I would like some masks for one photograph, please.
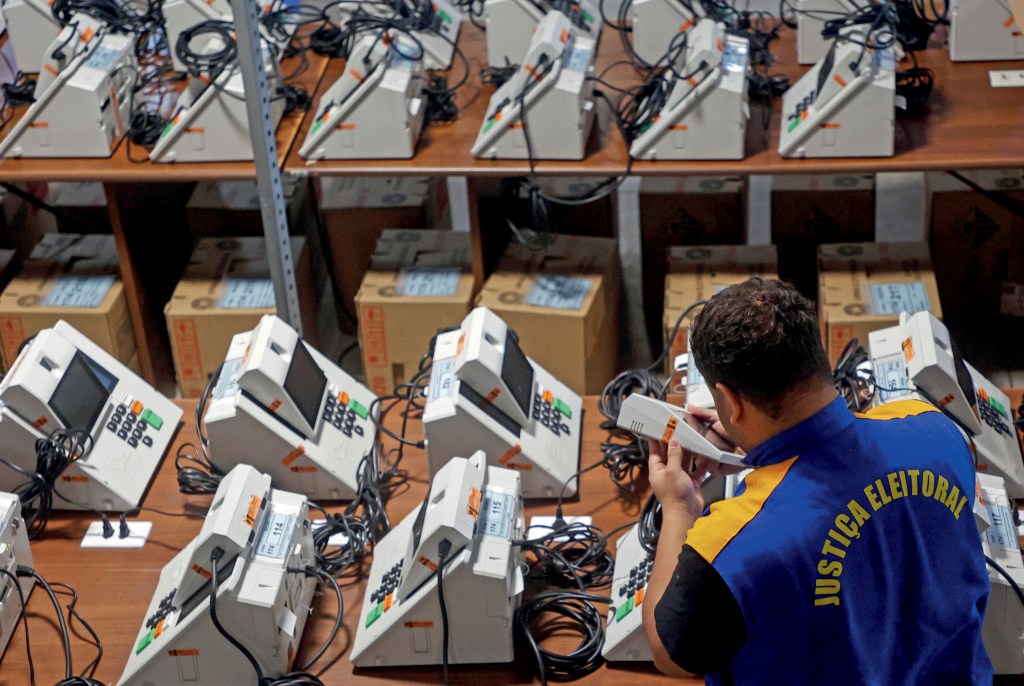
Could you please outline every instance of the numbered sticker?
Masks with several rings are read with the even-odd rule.
[[[455,386],[455,375],[454,373],[455,361],[454,357],[434,362],[429,387],[429,398],[434,399],[444,397],[448,397],[454,394]]]
[[[511,537],[512,523],[514,515],[514,499],[512,493],[493,489],[487,489],[484,494],[478,521],[478,530],[481,534],[507,539]]]
[[[287,553],[294,528],[295,516],[282,514],[271,510],[265,520],[257,542],[256,555],[277,559],[283,559]]]

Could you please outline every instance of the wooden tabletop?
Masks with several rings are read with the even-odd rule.
[[[44,579],[71,584],[79,592],[78,610],[90,621],[104,642],[105,653],[96,676],[104,683],[115,684],[123,670],[164,565],[199,532],[201,521],[144,514],[137,519],[153,521],[152,535],[141,550],[80,549],[80,542],[92,517],[56,512],[42,538],[32,543],[34,564]],[[348,659],[366,580],[346,577],[342,586],[345,601],[344,628],[317,668],[330,667],[320,676],[328,686],[357,680],[368,684],[441,683],[440,668],[355,669]],[[637,518],[645,495],[626,499],[600,467],[581,477],[582,502],[578,497],[566,502],[565,515],[592,515],[594,524],[608,531]],[[28,601],[30,632],[39,685],[51,684],[63,677],[60,638],[54,623],[54,613],[44,592],[37,589]],[[195,439],[194,427],[186,419],[145,498],[144,505],[169,512],[192,511],[205,514],[211,497],[183,496],[177,490],[173,457],[179,445]],[[534,682],[532,663],[521,659],[521,664],[453,667],[454,684],[521,684]],[[387,511],[395,525],[424,498],[428,479],[424,451],[409,449],[402,465],[410,474],[409,488],[389,501]],[[678,683],[659,675],[650,663],[605,666],[581,681],[587,685],[646,686],[653,683]],[[309,620],[296,663],[300,663],[326,640],[337,612],[332,592],[316,602],[315,615]],[[0,664],[0,686],[23,686],[29,682],[23,630],[20,624]],[[600,460],[600,442],[605,438],[594,398],[585,398],[582,446],[584,467]],[[78,636],[71,641],[75,667],[81,669],[94,656],[94,649]],[[553,515],[553,501],[527,501],[526,516]],[[575,645],[576,637],[563,636],[552,639],[567,648]],[[195,401],[179,401],[189,419],[194,415]],[[411,422],[409,439],[422,438],[419,422]],[[396,431],[399,427],[398,412],[390,414],[387,424]]]
[[[154,163],[148,160],[145,149],[122,140],[110,158],[40,159],[0,159],[0,180],[11,182],[52,181],[159,182],[214,180],[255,179],[256,174],[254,162],[166,163]],[[283,162],[295,140],[301,122],[306,114],[305,110],[296,110],[283,117],[276,131],[279,163]],[[315,91],[328,64],[328,59],[309,52],[308,63],[290,83],[304,88],[311,94]],[[292,57],[281,61],[281,73],[287,76],[300,67],[300,58]],[[28,108],[19,108],[12,120],[0,133],[5,135],[12,130]],[[175,85],[183,91],[185,83],[181,82]]]
[[[926,115],[897,115],[895,156],[891,158],[785,159],[777,154],[781,98],[776,98],[767,130],[761,125],[763,109],[752,103],[745,160],[735,161],[635,162],[632,173],[645,175],[827,173],[1024,167],[1024,145],[1020,145],[1019,130],[1024,121],[1024,88],[991,88],[988,75],[991,70],[1021,69],[1024,62],[951,63],[946,49],[937,44],[919,54],[921,65],[934,70],[936,86]],[[297,154],[313,116],[299,111],[284,118],[276,133],[280,160],[286,172],[296,175],[435,175],[502,176],[526,174],[529,165],[523,160],[476,160],[470,152],[493,90],[480,84],[479,72],[485,65],[486,46],[483,32],[468,22],[464,24],[458,44],[469,62],[468,80],[455,97],[461,111],[455,123],[426,125],[415,156],[408,160],[343,160],[308,163]],[[151,182],[255,178],[253,163],[132,163],[128,158],[127,147],[123,142],[110,159],[0,159],[0,180],[15,181],[95,180],[100,181]],[[627,167],[626,147],[618,130],[610,124],[605,103],[597,103],[605,125],[591,137],[588,153],[583,161],[540,162],[536,171],[554,175],[620,175]],[[314,110],[320,96],[343,72],[344,60],[323,58],[309,52],[310,66],[297,81],[314,94]],[[769,72],[788,76],[793,83],[806,69],[795,62],[795,31],[784,29],[770,47],[776,63]],[[599,49],[598,72],[625,58],[619,35],[606,27]],[[638,79],[629,67],[615,67],[605,78],[619,87],[635,84]],[[448,75],[450,84],[460,80],[466,68],[457,56]],[[297,64],[292,57],[281,64],[285,74]],[[143,151],[136,147],[132,156],[141,157]]]
[[[1024,88],[991,88],[988,71],[1024,68],[1024,62],[951,63],[947,49],[937,45],[919,53],[920,65],[934,71],[936,87],[926,116],[896,115],[896,154],[893,158],[785,159],[778,155],[780,98],[774,98],[772,115],[767,130],[762,125],[764,110],[752,103],[745,160],[735,161],[673,161],[635,162],[632,173],[646,175],[823,173],[998,168],[1024,165],[1024,148],[1018,134],[1024,121]],[[457,43],[471,65],[468,81],[458,92],[456,101],[462,111],[455,123],[426,125],[415,156],[409,160],[347,160],[307,162],[299,156],[297,144],[288,156],[284,170],[295,175],[401,174],[491,176],[522,175],[529,170],[525,160],[477,160],[470,152],[494,89],[480,85],[479,71],[486,66],[486,43],[483,31],[466,22]],[[592,135],[588,154],[583,161],[554,161],[538,163],[536,171],[547,174],[578,175],[620,175],[627,169],[626,146],[617,128],[606,121],[602,135]],[[787,75],[793,84],[808,68],[796,64],[795,31],[784,28],[770,47],[776,62],[769,73]],[[597,73],[626,58],[618,33],[605,27],[597,57]],[[617,66],[604,79],[621,88],[639,82],[629,66]],[[332,60],[319,88],[321,92],[330,87],[344,70],[340,60]],[[455,84],[465,69],[457,57],[448,79]],[[307,116],[297,138],[304,140],[312,118]],[[597,102],[598,111],[607,115],[607,105]]]

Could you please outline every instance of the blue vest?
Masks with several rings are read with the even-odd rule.
[[[726,673],[707,675],[707,684],[870,684],[991,684],[993,671],[980,633],[990,587],[973,510],[975,483],[972,455],[956,426],[932,406],[916,401],[893,402],[858,416],[849,411],[841,397],[815,415],[756,447],[745,460],[753,469],[735,498],[714,504],[689,533],[686,542],[715,567],[736,598],[747,625],[747,643],[734,656]]]

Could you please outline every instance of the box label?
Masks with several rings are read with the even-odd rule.
[[[8,364],[13,365],[18,353],[18,349],[25,338],[24,326],[21,317],[5,317],[0,320],[0,340],[2,340],[5,355]]]
[[[906,283],[884,284],[869,284],[873,314],[896,315],[903,311],[914,313],[931,310],[927,290],[923,281],[917,281]]]
[[[81,276],[70,275],[57,278],[55,283],[40,303],[44,307],[68,307],[95,308],[99,306],[113,284],[115,277],[111,275],[97,276]]]
[[[456,358],[448,358],[434,362],[429,385],[429,396],[431,400],[453,395],[455,390],[455,375],[454,370]]]
[[[375,394],[379,396],[388,394],[391,389],[387,389],[387,380],[385,374],[388,364],[385,327],[382,307],[376,305],[365,308],[365,314],[360,319],[360,326],[362,330],[362,337],[365,373],[368,384]]]
[[[269,511],[257,540],[256,554],[262,556],[280,560],[284,558],[289,548],[292,533],[294,529],[295,516]]]
[[[446,297],[451,297],[455,295],[461,278],[461,270],[455,268],[443,269],[404,268],[400,270],[396,292],[397,296]]]
[[[1004,315],[1019,317],[1024,317],[1024,285],[1012,283],[1005,283],[1002,290],[1000,306],[1000,313]]]
[[[478,525],[478,532],[482,534],[507,539],[511,538],[512,522],[515,510],[513,494],[509,492],[495,489],[486,489],[483,498]]]
[[[573,310],[579,310],[592,286],[592,279],[584,277],[539,275],[524,302],[529,305],[554,309]]]
[[[882,402],[888,402],[912,395],[907,389],[908,379],[905,363],[899,355],[876,362],[874,370],[875,376],[876,389],[879,393],[879,397]]]
[[[218,307],[226,309],[262,309],[275,307],[275,295],[272,281],[268,279],[240,278],[229,277],[224,280],[224,290],[218,302]]]

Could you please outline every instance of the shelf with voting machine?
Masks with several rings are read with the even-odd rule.
[[[664,94],[663,101],[647,127],[630,143],[630,155],[636,159],[661,160],[709,159],[741,159],[744,155],[747,122],[749,115],[747,76],[749,65],[749,44],[746,38],[728,35],[724,26],[711,19],[702,19],[687,35],[687,46],[678,63],[660,75],[662,83],[656,92]]]
[[[23,347],[0,386],[0,443],[5,449],[2,456],[10,465],[0,465],[0,491],[14,491],[38,470],[37,441],[53,435],[72,434],[84,452],[72,456],[58,481],[60,497],[53,498],[53,510],[90,509],[121,512],[138,506],[173,438],[182,414],[181,409],[104,350],[62,320],[52,328],[41,331]]]
[[[784,157],[815,158],[868,157],[888,157],[894,155],[895,83],[895,60],[892,48],[868,48],[864,43],[866,37],[861,34],[847,40],[837,39],[825,56],[783,95],[778,152]]]
[[[483,0],[484,21],[488,29],[486,33],[488,65],[499,68],[525,64],[536,32],[545,16],[552,12],[558,12],[574,27],[574,31],[593,40],[595,45],[600,39],[603,22],[600,4],[592,0]]]
[[[35,100],[0,143],[0,157],[45,158],[109,158],[124,136],[130,116],[131,92],[137,67],[132,36],[115,34],[103,23],[78,13],[45,50],[42,66],[35,88]]]
[[[369,414],[377,396],[308,344],[287,323],[273,315],[264,316],[254,330],[234,336],[215,385],[210,392],[204,420],[211,462],[224,471],[238,464],[251,464],[272,477],[275,486],[322,500],[347,500],[355,497],[363,459],[373,459],[376,429]]]
[[[538,23],[529,48],[515,74],[498,88],[490,99],[487,111],[471,151],[476,158],[495,159],[569,159],[578,160],[583,158],[594,121],[593,81],[589,77],[593,75],[596,46],[596,42],[581,31],[562,13],[551,11]]]

